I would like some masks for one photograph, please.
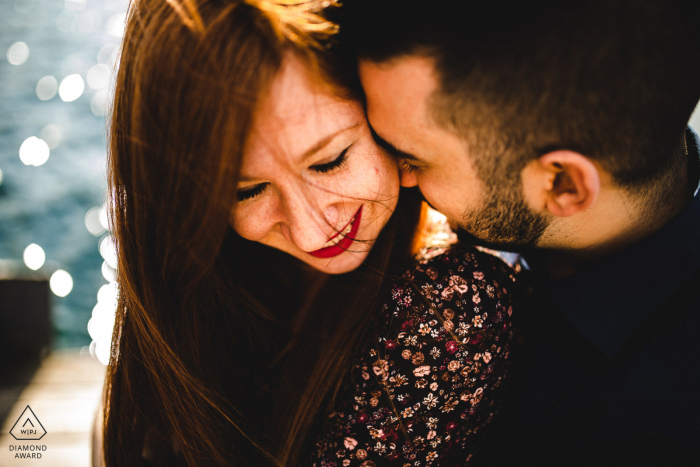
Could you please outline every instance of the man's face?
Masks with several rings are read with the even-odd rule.
[[[480,239],[505,248],[535,244],[547,225],[547,218],[531,211],[523,197],[519,174],[508,174],[485,183],[480,178],[466,142],[460,136],[441,127],[431,117],[430,99],[439,84],[432,59],[420,56],[405,56],[382,63],[360,60],[359,74],[367,99],[367,113],[371,125],[379,137],[392,147],[397,156],[402,157],[401,182],[403,186],[418,186],[428,202],[463,229]]]

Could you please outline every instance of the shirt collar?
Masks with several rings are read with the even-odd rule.
[[[636,329],[700,268],[700,185],[691,202],[681,213],[660,229],[641,241],[605,258],[591,266],[561,279],[545,281],[540,285],[572,323],[607,356],[612,358]],[[696,169],[700,164],[699,138],[694,130],[688,126],[686,138],[689,160]],[[697,170],[692,170],[693,175],[697,176]]]

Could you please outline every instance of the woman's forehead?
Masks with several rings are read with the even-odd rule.
[[[286,57],[280,70],[271,84],[269,93],[261,102],[254,119],[252,132],[246,146],[246,153],[258,153],[262,151],[282,151],[290,157],[301,157],[320,142],[347,128],[358,126],[364,119],[364,113],[360,104],[354,101],[340,98],[331,93],[328,86],[324,86],[310,72],[308,68],[301,60],[291,54]]]

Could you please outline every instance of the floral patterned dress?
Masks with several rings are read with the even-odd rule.
[[[314,467],[379,467],[466,466],[478,448],[479,433],[492,419],[498,408],[507,368],[513,332],[511,323],[513,290],[516,286],[513,269],[494,256],[470,247],[430,251],[394,285],[390,299],[383,307],[379,325],[368,336],[352,369],[316,442],[311,463]]]

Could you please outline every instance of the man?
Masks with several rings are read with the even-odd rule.
[[[466,2],[410,2],[395,0],[346,0],[340,38],[352,46],[359,57],[359,76],[366,95],[368,119],[379,138],[403,160],[402,185],[418,185],[429,203],[482,243],[523,253],[530,266],[534,287],[529,310],[521,316],[524,341],[522,360],[513,370],[513,388],[483,449],[482,460],[487,465],[700,465],[700,196],[700,158],[697,135],[685,126],[700,96],[700,2],[591,0],[587,2],[517,1]]]

